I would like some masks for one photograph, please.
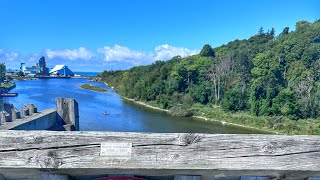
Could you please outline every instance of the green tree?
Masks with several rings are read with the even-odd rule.
[[[271,115],[270,107],[271,109],[272,105],[272,101],[277,95],[284,82],[283,79],[280,68],[280,64],[274,56],[273,52],[269,51],[268,52],[262,53],[253,59],[254,67],[252,70],[252,74],[254,75],[254,79],[251,85],[251,92],[250,96],[251,110],[254,114],[259,115]]]
[[[258,30],[258,35],[262,36],[263,35],[265,34],[264,31],[263,27],[260,27],[259,32]]]
[[[206,44],[206,46],[205,44],[200,52],[200,56],[206,57],[210,57],[214,58],[215,57],[215,53],[212,47],[208,44]]]
[[[244,93],[240,87],[237,87],[230,89],[227,91],[226,92],[223,99],[222,100],[222,108],[227,111],[236,111],[245,110],[247,105],[246,102],[247,104],[246,98],[247,100],[247,95]]]
[[[194,100],[190,94],[185,94],[182,98],[182,105],[186,107],[191,107],[193,105],[194,101]]]
[[[4,82],[4,81],[6,78],[6,68],[5,63],[0,63],[0,82]]]
[[[275,35],[275,30],[272,26],[271,32],[270,30],[270,35],[273,36]]]
[[[273,102],[272,113],[276,115],[281,115],[289,117],[291,119],[297,119],[300,117],[299,108],[298,104],[297,99],[294,92],[289,89],[284,89],[279,92],[278,96],[273,99]]]
[[[18,77],[22,77],[25,76],[23,72],[21,71],[20,70],[17,74]]]
[[[285,27],[280,35],[280,36],[289,34],[289,27]]]

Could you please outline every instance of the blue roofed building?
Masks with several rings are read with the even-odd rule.
[[[63,65],[57,65],[51,70],[50,71],[50,76],[74,76],[74,73],[67,67],[69,66]]]

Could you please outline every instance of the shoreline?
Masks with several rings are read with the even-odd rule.
[[[194,118],[207,121],[217,122],[223,124],[221,125],[226,125],[238,127],[251,129],[260,131],[275,134],[282,134],[280,133],[275,131],[267,130],[262,130],[258,128],[250,126],[243,125],[241,124],[231,123],[226,121],[218,120],[210,118],[209,118],[202,116],[192,116],[190,117]],[[134,103],[138,105],[146,107],[151,109],[169,113],[169,110],[164,109],[154,106],[148,104],[144,102],[139,101],[125,97],[119,94],[121,97],[122,98],[126,100]],[[108,86],[109,85],[105,82],[103,82],[104,84]],[[110,87],[114,90],[117,90],[112,87]]]
[[[121,97],[126,100],[142,106],[147,107],[151,109],[152,109],[164,112],[169,112],[169,110],[164,109],[154,106],[148,104],[144,102],[139,101],[132,99],[122,96]]]
[[[239,127],[251,129],[261,131],[270,133],[275,134],[282,134],[280,133],[275,131],[267,130],[262,130],[258,128],[250,126],[248,126],[240,124],[233,123],[225,121],[219,120],[214,119],[205,117],[203,116],[191,116],[198,119],[206,120],[204,121],[210,121],[219,122],[223,125],[229,125]]]
[[[12,85],[8,87],[1,87],[2,89],[0,91],[1,93],[8,92],[14,89],[15,87],[16,89],[16,84],[15,83],[11,83]]]
[[[79,87],[86,90],[88,90],[93,91],[101,93],[102,93],[109,91],[103,88],[101,88],[97,86],[95,86],[91,84],[83,84]]]
[[[202,120],[221,123],[222,125],[226,125],[238,127],[250,129],[256,130],[269,133],[276,134],[280,134],[279,132],[266,130],[262,130],[258,128],[250,126],[243,125],[234,123],[231,123],[226,121],[218,120],[210,118],[209,118],[202,116],[191,116],[191,118],[194,118]],[[160,111],[169,113],[169,110],[159,108],[155,106],[150,105],[144,102],[139,101],[122,96],[120,96],[124,99],[134,103],[141,106],[149,108]]]

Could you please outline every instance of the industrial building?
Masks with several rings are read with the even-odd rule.
[[[37,76],[35,75],[42,76],[48,76],[49,74],[49,68],[46,67],[46,64],[45,57],[41,57],[38,64],[37,62],[35,66],[28,67],[27,68],[25,63],[21,63],[20,69],[23,74],[27,76]]]
[[[76,75],[65,65],[56,65],[51,71],[50,69],[45,66],[47,66],[46,62],[45,57],[42,56],[39,60],[39,63],[36,63],[35,66],[28,67],[27,68],[25,63],[21,63],[20,69],[22,73],[26,76],[36,77],[41,78],[39,77],[43,78],[51,76],[52,77],[68,77]]]
[[[74,76],[74,73],[67,67],[69,66],[63,65],[56,65],[50,72],[50,76]]]

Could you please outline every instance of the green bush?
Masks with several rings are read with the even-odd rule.
[[[176,105],[178,106],[175,106],[169,109],[169,113],[174,116],[185,117],[190,117],[194,115],[193,111],[192,110],[187,108],[187,107],[180,105]]]

